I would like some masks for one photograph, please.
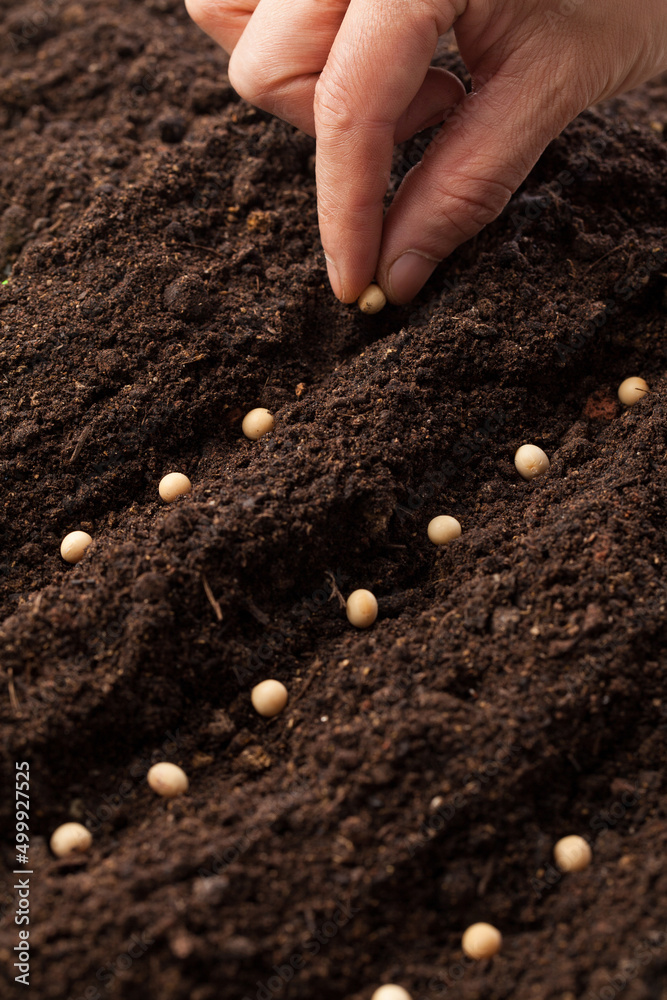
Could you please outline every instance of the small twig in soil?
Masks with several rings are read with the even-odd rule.
[[[20,713],[20,708],[15,689],[13,677],[13,669],[8,667],[8,688],[11,707],[15,714]]]
[[[270,624],[270,618],[255,605],[251,598],[246,597],[245,601],[247,607],[250,612],[262,625],[267,626]]]
[[[186,241],[178,241],[181,245],[207,252],[217,257],[222,260],[227,260],[227,258],[214,249],[206,246],[193,243]]]
[[[87,425],[82,432],[76,445],[74,451],[69,459],[69,463],[74,462],[79,456],[87,439],[90,435],[92,430],[92,425]]]
[[[202,573],[202,581],[204,590],[208,600],[212,607],[218,621],[223,621],[223,614],[219,603],[214,596],[206,577]]]
[[[602,261],[614,253],[621,249],[625,249],[625,244],[623,244],[613,248],[607,252],[591,264],[583,273],[587,274]]]
[[[306,692],[310,686],[319,669],[322,665],[322,662],[317,656],[306,679],[303,685],[296,696],[292,699],[291,704],[293,705],[300,700],[300,699]]]
[[[481,879],[478,885],[477,892],[478,897],[482,898],[485,894],[494,870],[495,859],[491,856],[485,868]]]
[[[327,571],[327,575],[331,578],[332,590],[329,600],[336,596],[342,610],[346,608],[346,601],[341,592],[337,584],[334,573],[330,571]]]

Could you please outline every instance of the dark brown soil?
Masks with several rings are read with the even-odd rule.
[[[14,791],[3,796],[0,952],[2,996],[142,1000],[367,1000],[380,982],[399,982],[417,998],[469,1000],[658,1000],[667,994],[665,585],[667,480],[665,81],[584,114],[551,146],[501,219],[444,265],[412,307],[367,317],[336,302],[327,287],[316,222],[312,141],[238,101],[226,82],[224,56],[196,30],[175,0],[2,3],[0,226],[0,337],[1,631],[0,698],[3,788],[14,789],[14,761],[28,761],[31,781],[31,988],[15,985]],[[146,787],[145,770],[158,758],[179,762],[190,776],[190,794],[168,806]],[[461,957],[461,933],[475,920],[488,920],[504,932],[502,955],[474,966]],[[568,832],[590,837],[595,861],[584,873],[560,877],[550,862],[554,840]],[[86,857],[56,861],[46,846],[54,827],[72,818],[89,824],[95,843]],[[285,714],[267,723],[250,708],[250,687],[268,675],[284,680],[292,695]],[[336,597],[362,585],[377,593],[381,617],[368,633],[351,629]],[[527,484],[514,472],[513,451],[526,440],[543,446],[553,461],[548,477]],[[462,520],[462,539],[439,552],[425,538],[428,519],[446,511]],[[256,404],[276,412],[276,432],[258,443],[241,436],[240,417]],[[157,482],[170,469],[189,474],[194,492],[167,509],[157,499]],[[74,527],[90,531],[95,542],[77,568],[60,561],[59,540]],[[647,379],[652,394],[625,412],[615,398],[620,380],[636,373]],[[419,139],[396,154],[396,182],[420,144]]]

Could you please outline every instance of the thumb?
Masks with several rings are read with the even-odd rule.
[[[377,278],[393,303],[406,303],[415,296],[440,261],[499,215],[517,187],[521,184],[548,143],[587,105],[574,92],[572,71],[550,67],[548,85],[535,88],[536,69],[534,65],[517,73],[505,66],[476,93],[469,94],[452,113],[425,152],[422,161],[407,175],[386,215]]]

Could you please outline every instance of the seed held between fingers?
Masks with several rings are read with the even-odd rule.
[[[462,947],[465,954],[472,959],[478,960],[490,958],[499,952],[502,942],[502,935],[496,928],[486,922],[480,922],[470,926],[465,932],[462,939]]]
[[[188,477],[181,473],[174,472],[166,475],[162,478],[159,484],[159,494],[162,500],[169,504],[174,501],[180,496],[191,493],[192,485]]]
[[[286,686],[279,681],[267,680],[255,685],[250,694],[250,699],[256,712],[268,719],[272,719],[276,715],[280,715],[286,704],[288,696]]]
[[[92,835],[86,827],[76,822],[67,822],[56,829],[50,838],[50,847],[55,856],[62,857],[74,852],[85,852],[92,846]]]
[[[401,986],[394,984],[386,984],[376,989],[372,995],[371,1000],[411,1000],[410,994]]]
[[[249,411],[244,418],[242,424],[242,430],[245,436],[252,440],[257,440],[274,429],[275,425],[275,419],[268,409],[259,407]]]
[[[569,835],[559,840],[555,845],[553,851],[556,864],[564,872],[579,872],[588,867],[592,859],[592,851],[588,842],[579,835]]]
[[[147,773],[147,781],[153,791],[166,798],[172,798],[186,793],[189,787],[189,782],[186,774],[181,768],[171,762],[159,762],[152,766]]]
[[[432,519],[428,526],[428,537],[433,544],[440,546],[460,537],[462,529],[458,520],[451,516],[447,515],[441,515]]]
[[[375,284],[371,284],[362,292],[357,301],[359,307],[362,312],[368,314],[375,314],[382,310],[386,304],[387,300],[385,295],[381,288]]]
[[[360,589],[353,592],[348,598],[346,604],[346,611],[348,619],[352,625],[358,628],[369,628],[375,621],[378,614],[378,604],[376,598],[370,591],[364,589]]]
[[[550,466],[550,462],[547,456],[543,450],[536,445],[526,444],[519,447],[515,455],[515,466],[517,470],[524,479],[529,480],[540,476],[549,471]]]
[[[618,398],[625,406],[632,406],[646,395],[650,390],[648,385],[645,380],[640,377],[629,377],[622,382],[618,390]]]
[[[86,532],[80,530],[76,530],[66,535],[62,541],[60,550],[62,558],[70,564],[76,564],[82,559],[88,546],[92,543],[92,537]]]

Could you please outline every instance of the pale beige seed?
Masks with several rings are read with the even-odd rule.
[[[592,859],[592,851],[588,842],[579,835],[569,835],[559,840],[555,845],[553,850],[555,862],[560,869],[566,872],[579,872],[588,867]]]
[[[261,682],[252,689],[251,700],[256,712],[265,717],[273,717],[283,712],[288,700],[288,691],[282,683],[276,680],[269,679]]]
[[[629,377],[622,382],[618,390],[618,396],[620,401],[625,405],[629,406],[633,405],[641,399],[650,391],[648,385],[645,380],[640,377]]]
[[[88,546],[92,543],[92,537],[87,533],[80,530],[76,530],[66,535],[62,541],[60,550],[62,558],[70,564],[76,564],[82,559]]]
[[[353,626],[360,628],[369,628],[375,621],[378,614],[378,604],[376,598],[370,591],[364,589],[360,589],[353,592],[348,598],[346,604],[346,610],[348,619]]]
[[[525,444],[518,449],[515,455],[515,467],[524,479],[530,480],[546,473],[550,467],[550,463],[548,457],[542,449],[535,445]]]
[[[186,774],[181,768],[171,762],[159,762],[150,768],[147,775],[148,784],[158,794],[166,798],[171,798],[187,793],[189,782]]]
[[[189,494],[192,489],[192,484],[188,477],[181,473],[173,472],[164,476],[159,483],[159,494],[162,500],[167,503],[171,503],[181,496]]]
[[[275,425],[275,419],[268,409],[259,407],[249,411],[244,418],[242,424],[242,431],[246,437],[253,440],[257,440],[274,429]]]
[[[359,308],[363,313],[370,314],[375,314],[382,310],[386,304],[387,300],[385,295],[381,288],[375,284],[370,284],[362,293],[357,300]]]
[[[462,947],[465,954],[469,957],[476,960],[487,959],[497,954],[501,947],[502,941],[502,935],[496,928],[484,921],[471,925],[465,932],[462,939]]]
[[[92,835],[86,827],[76,822],[67,822],[56,829],[50,838],[50,846],[54,855],[62,857],[73,852],[84,852],[90,849],[92,842]]]
[[[371,1000],[411,1000],[410,994],[401,986],[394,984],[387,984],[376,989],[372,995]]]
[[[439,546],[443,545],[461,536],[461,526],[457,519],[448,515],[440,515],[432,519],[429,524],[427,529],[429,538],[432,543]]]

